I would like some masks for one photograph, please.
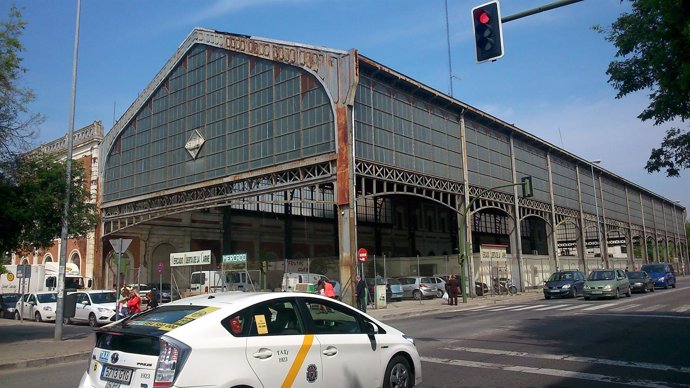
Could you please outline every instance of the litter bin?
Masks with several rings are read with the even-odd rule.
[[[375,308],[378,309],[382,309],[386,308],[386,285],[376,285],[375,288]]]

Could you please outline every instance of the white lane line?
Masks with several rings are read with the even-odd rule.
[[[583,309],[583,311],[591,311],[601,309],[615,305],[617,303],[605,303],[607,304],[596,305],[589,307]]]
[[[663,304],[655,304],[657,305],[653,305],[643,308],[639,309],[638,312],[646,312],[655,311],[666,306]]]
[[[616,366],[649,369],[663,371],[667,371],[690,374],[690,367],[677,367],[668,365],[652,363],[614,360],[589,357],[581,357],[564,354],[532,353],[479,348],[461,347],[445,347],[441,349],[447,350],[496,355],[501,355],[515,357],[525,357],[541,359],[578,362]]]
[[[485,310],[483,311],[500,311],[513,309],[517,309],[526,306],[524,305],[512,305],[514,306],[501,307],[497,307]]]
[[[673,310],[673,312],[684,312],[690,310],[690,305],[685,305],[683,306],[682,306]]]
[[[533,306],[528,306],[520,308],[513,310],[514,311],[522,311],[527,310],[534,309],[547,306],[548,305],[531,305]]]
[[[485,306],[472,307],[472,308],[464,309],[461,311],[479,311],[489,309],[494,307],[496,306],[487,305],[483,305]]]
[[[561,305],[546,306],[548,307],[538,308],[533,311],[543,311],[560,308],[568,306],[567,304],[559,304]]]
[[[469,367],[517,372],[551,376],[563,378],[570,378],[616,384],[628,385],[642,387],[664,388],[677,387],[689,388],[690,386],[678,384],[668,385],[666,382],[646,380],[636,380],[624,377],[613,376],[609,376],[598,374],[578,372],[546,368],[538,368],[500,364],[462,360],[446,359],[431,357],[420,357],[423,362]]]
[[[637,307],[642,306],[639,304],[629,304],[623,306],[611,309],[610,311],[614,312],[618,312],[628,310]]]
[[[561,311],[567,311],[571,310],[580,309],[582,308],[582,305],[573,305],[573,306],[562,308]]]

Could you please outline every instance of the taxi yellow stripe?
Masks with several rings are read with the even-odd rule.
[[[280,388],[290,388],[292,385],[312,345],[314,338],[314,334],[306,334],[304,338],[303,342],[297,354],[295,359],[292,364],[289,371],[284,380]]]

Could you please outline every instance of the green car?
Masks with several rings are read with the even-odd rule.
[[[583,289],[584,299],[597,298],[602,297],[619,298],[622,292],[630,298],[631,292],[630,283],[628,278],[624,271],[617,269],[603,269],[592,271],[587,278]]]

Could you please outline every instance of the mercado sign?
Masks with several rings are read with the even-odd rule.
[[[204,251],[198,251],[175,253],[170,253],[170,266],[204,265],[211,264],[211,250],[206,250]]]

